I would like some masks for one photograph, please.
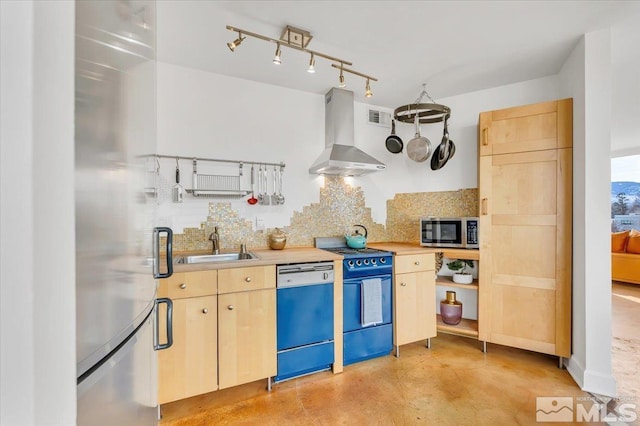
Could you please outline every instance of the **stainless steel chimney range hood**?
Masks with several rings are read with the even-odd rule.
[[[386,165],[354,146],[354,97],[353,92],[333,87],[325,96],[325,149],[309,169],[309,174],[316,174],[346,176],[357,176],[386,169]]]

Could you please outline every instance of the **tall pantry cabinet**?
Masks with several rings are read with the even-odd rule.
[[[565,357],[571,355],[572,190],[572,99],[560,100],[481,113],[479,124],[480,259],[482,263],[479,280],[483,288],[479,303],[485,308],[480,322],[479,340]]]

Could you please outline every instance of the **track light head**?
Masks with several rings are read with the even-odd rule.
[[[345,88],[346,86],[345,80],[343,72],[343,70],[342,65],[340,69],[339,82],[339,87],[341,88]]]
[[[235,51],[236,47],[237,47],[243,42],[246,37],[242,37],[241,33],[239,33],[239,35],[237,39],[236,39],[232,42],[227,43],[228,48],[233,52]]]
[[[281,52],[280,45],[278,42],[277,47],[273,61],[274,64],[279,65],[281,64]]]
[[[311,53],[308,71],[310,73],[315,73],[315,62],[314,55],[315,54]]]
[[[373,94],[370,87],[370,81],[368,78],[366,81],[366,86],[365,97],[369,98],[373,96]]]

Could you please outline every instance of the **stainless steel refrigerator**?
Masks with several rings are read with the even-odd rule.
[[[78,425],[155,425],[158,421],[157,385],[157,359],[155,350],[171,343],[158,341],[157,322],[156,278],[171,275],[170,230],[154,228],[156,199],[155,181],[156,121],[155,1],[76,1],[75,66],[75,146],[77,379]],[[166,232],[167,264],[160,265],[158,251],[161,232]],[[170,308],[161,310],[170,316]]]

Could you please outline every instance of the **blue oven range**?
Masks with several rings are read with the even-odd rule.
[[[355,249],[347,247],[344,238],[329,238],[315,238],[315,248],[323,249],[343,256],[343,300],[344,330],[343,339],[344,365],[350,364],[390,354],[393,348],[392,323],[392,253],[371,248]]]

